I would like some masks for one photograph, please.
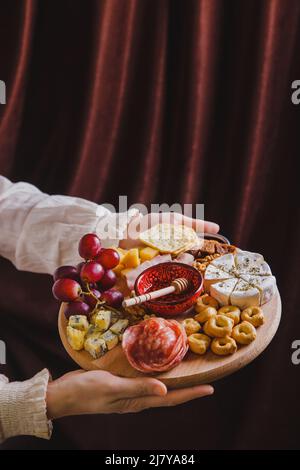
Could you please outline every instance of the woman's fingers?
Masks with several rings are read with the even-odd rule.
[[[141,399],[147,407],[155,407],[174,406],[183,403],[187,402],[194,399],[214,394],[214,390],[212,386],[208,385],[201,385],[199,386],[191,387],[182,389],[169,391],[166,396],[162,397],[146,397]]]
[[[196,231],[200,233],[218,233],[219,229],[219,225],[213,222],[190,218],[191,217],[182,216],[182,219],[179,215],[178,219],[176,216],[176,223],[182,223],[187,226],[192,228]]]
[[[157,396],[148,396],[134,399],[130,400],[124,400],[123,405],[121,405],[121,412],[138,412],[148,408],[163,407],[175,406],[192,400],[206,396],[212,395],[214,391],[213,387],[209,385],[201,385],[197,386],[183,389],[170,391],[164,396],[159,397]]]
[[[204,232],[207,233],[215,234],[218,233],[220,228],[219,225],[213,222],[208,221],[204,221]],[[196,222],[197,224],[197,219]]]
[[[147,396],[165,396],[167,393],[167,389],[165,385],[160,381],[156,379],[148,378],[119,378],[114,385],[118,387],[116,395],[117,395],[116,399],[129,398],[137,398]]]

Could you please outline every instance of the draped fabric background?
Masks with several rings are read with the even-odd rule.
[[[88,0],[0,0],[0,78],[7,84],[7,105],[0,105],[0,172],[15,181],[26,180],[47,192],[80,196],[98,202],[117,203],[119,195],[126,194],[129,202],[205,203],[206,218],[220,223],[222,233],[244,248],[264,253],[277,277],[283,300],[283,317],[278,334],[266,352],[244,370],[215,384],[215,395],[172,409],[149,410],[136,415],[73,417],[57,421],[51,442],[28,438],[9,440],[2,448],[153,449],[232,449],[299,448],[299,402],[298,391],[300,368],[291,363],[291,341],[300,339],[299,292],[299,176],[296,166],[300,149],[299,126],[300,108],[291,103],[291,82],[300,78],[300,3],[296,0],[232,0]],[[1,258],[0,335],[8,344],[8,364],[0,370],[21,381],[47,365],[54,377],[76,367],[63,350],[56,329],[57,305],[51,297],[51,277],[20,272]]]

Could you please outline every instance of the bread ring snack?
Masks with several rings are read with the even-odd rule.
[[[240,344],[247,345],[249,344],[256,339],[256,332],[255,328],[252,324],[247,321],[243,321],[243,322],[239,324],[234,327],[232,332],[232,336],[236,341],[236,342]]]
[[[201,355],[205,354],[211,342],[211,339],[207,335],[199,333],[195,333],[197,334],[193,334],[188,337],[188,343],[191,350],[193,352],[197,354]]]
[[[221,338],[215,338],[212,340],[211,347],[212,352],[217,355],[223,356],[231,354],[234,354],[237,350],[237,346],[236,341],[232,338],[228,336]]]
[[[203,329],[205,334],[206,334],[211,337],[217,337],[219,338],[231,335],[233,326],[234,324],[233,320],[224,315],[216,315],[208,320],[204,325]]]
[[[187,336],[189,336],[200,331],[201,327],[200,323],[192,318],[185,318],[187,319],[183,320],[182,324],[186,332]]]
[[[200,323],[204,323],[208,321],[211,318],[217,315],[217,311],[216,308],[208,306],[195,315],[194,319]]]
[[[218,314],[221,314],[226,316],[232,319],[234,323],[234,325],[237,325],[240,321],[240,310],[238,307],[231,305],[227,305],[229,306],[225,306],[221,307],[218,311]]]
[[[252,306],[254,307],[249,307],[243,310],[241,314],[241,319],[250,323],[255,327],[257,327],[261,326],[264,322],[264,316],[263,312],[261,308],[257,306]]]
[[[196,312],[199,313],[204,309],[208,307],[208,306],[213,307],[216,309],[220,308],[219,307],[219,305],[216,299],[215,299],[211,296],[207,294],[205,294],[198,298],[195,307]]]

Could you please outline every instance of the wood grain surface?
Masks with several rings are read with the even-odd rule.
[[[173,369],[166,372],[150,375],[157,378],[166,384],[168,388],[179,388],[199,384],[210,383],[235,372],[251,362],[262,353],[272,340],[279,326],[281,315],[281,300],[278,290],[269,303],[264,305],[263,309],[265,316],[265,324],[257,329],[257,339],[249,345],[245,346],[239,346],[238,350],[235,354],[223,357],[217,356],[210,351],[203,356],[197,355],[189,351],[182,362]],[[80,367],[86,370],[105,370],[117,375],[127,377],[136,377],[146,375],[134,370],[127,361],[120,344],[102,357],[95,360],[85,351],[76,351],[72,349],[67,340],[66,331],[67,321],[64,314],[65,304],[62,304],[59,312],[58,321],[59,333],[63,344],[67,352]]]

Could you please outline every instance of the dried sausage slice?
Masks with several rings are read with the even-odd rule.
[[[165,371],[174,367],[182,360],[188,349],[187,338],[185,331],[179,321],[153,317],[130,327],[126,330],[123,336],[122,345],[124,352],[130,364],[136,369],[144,373],[159,372]]]

